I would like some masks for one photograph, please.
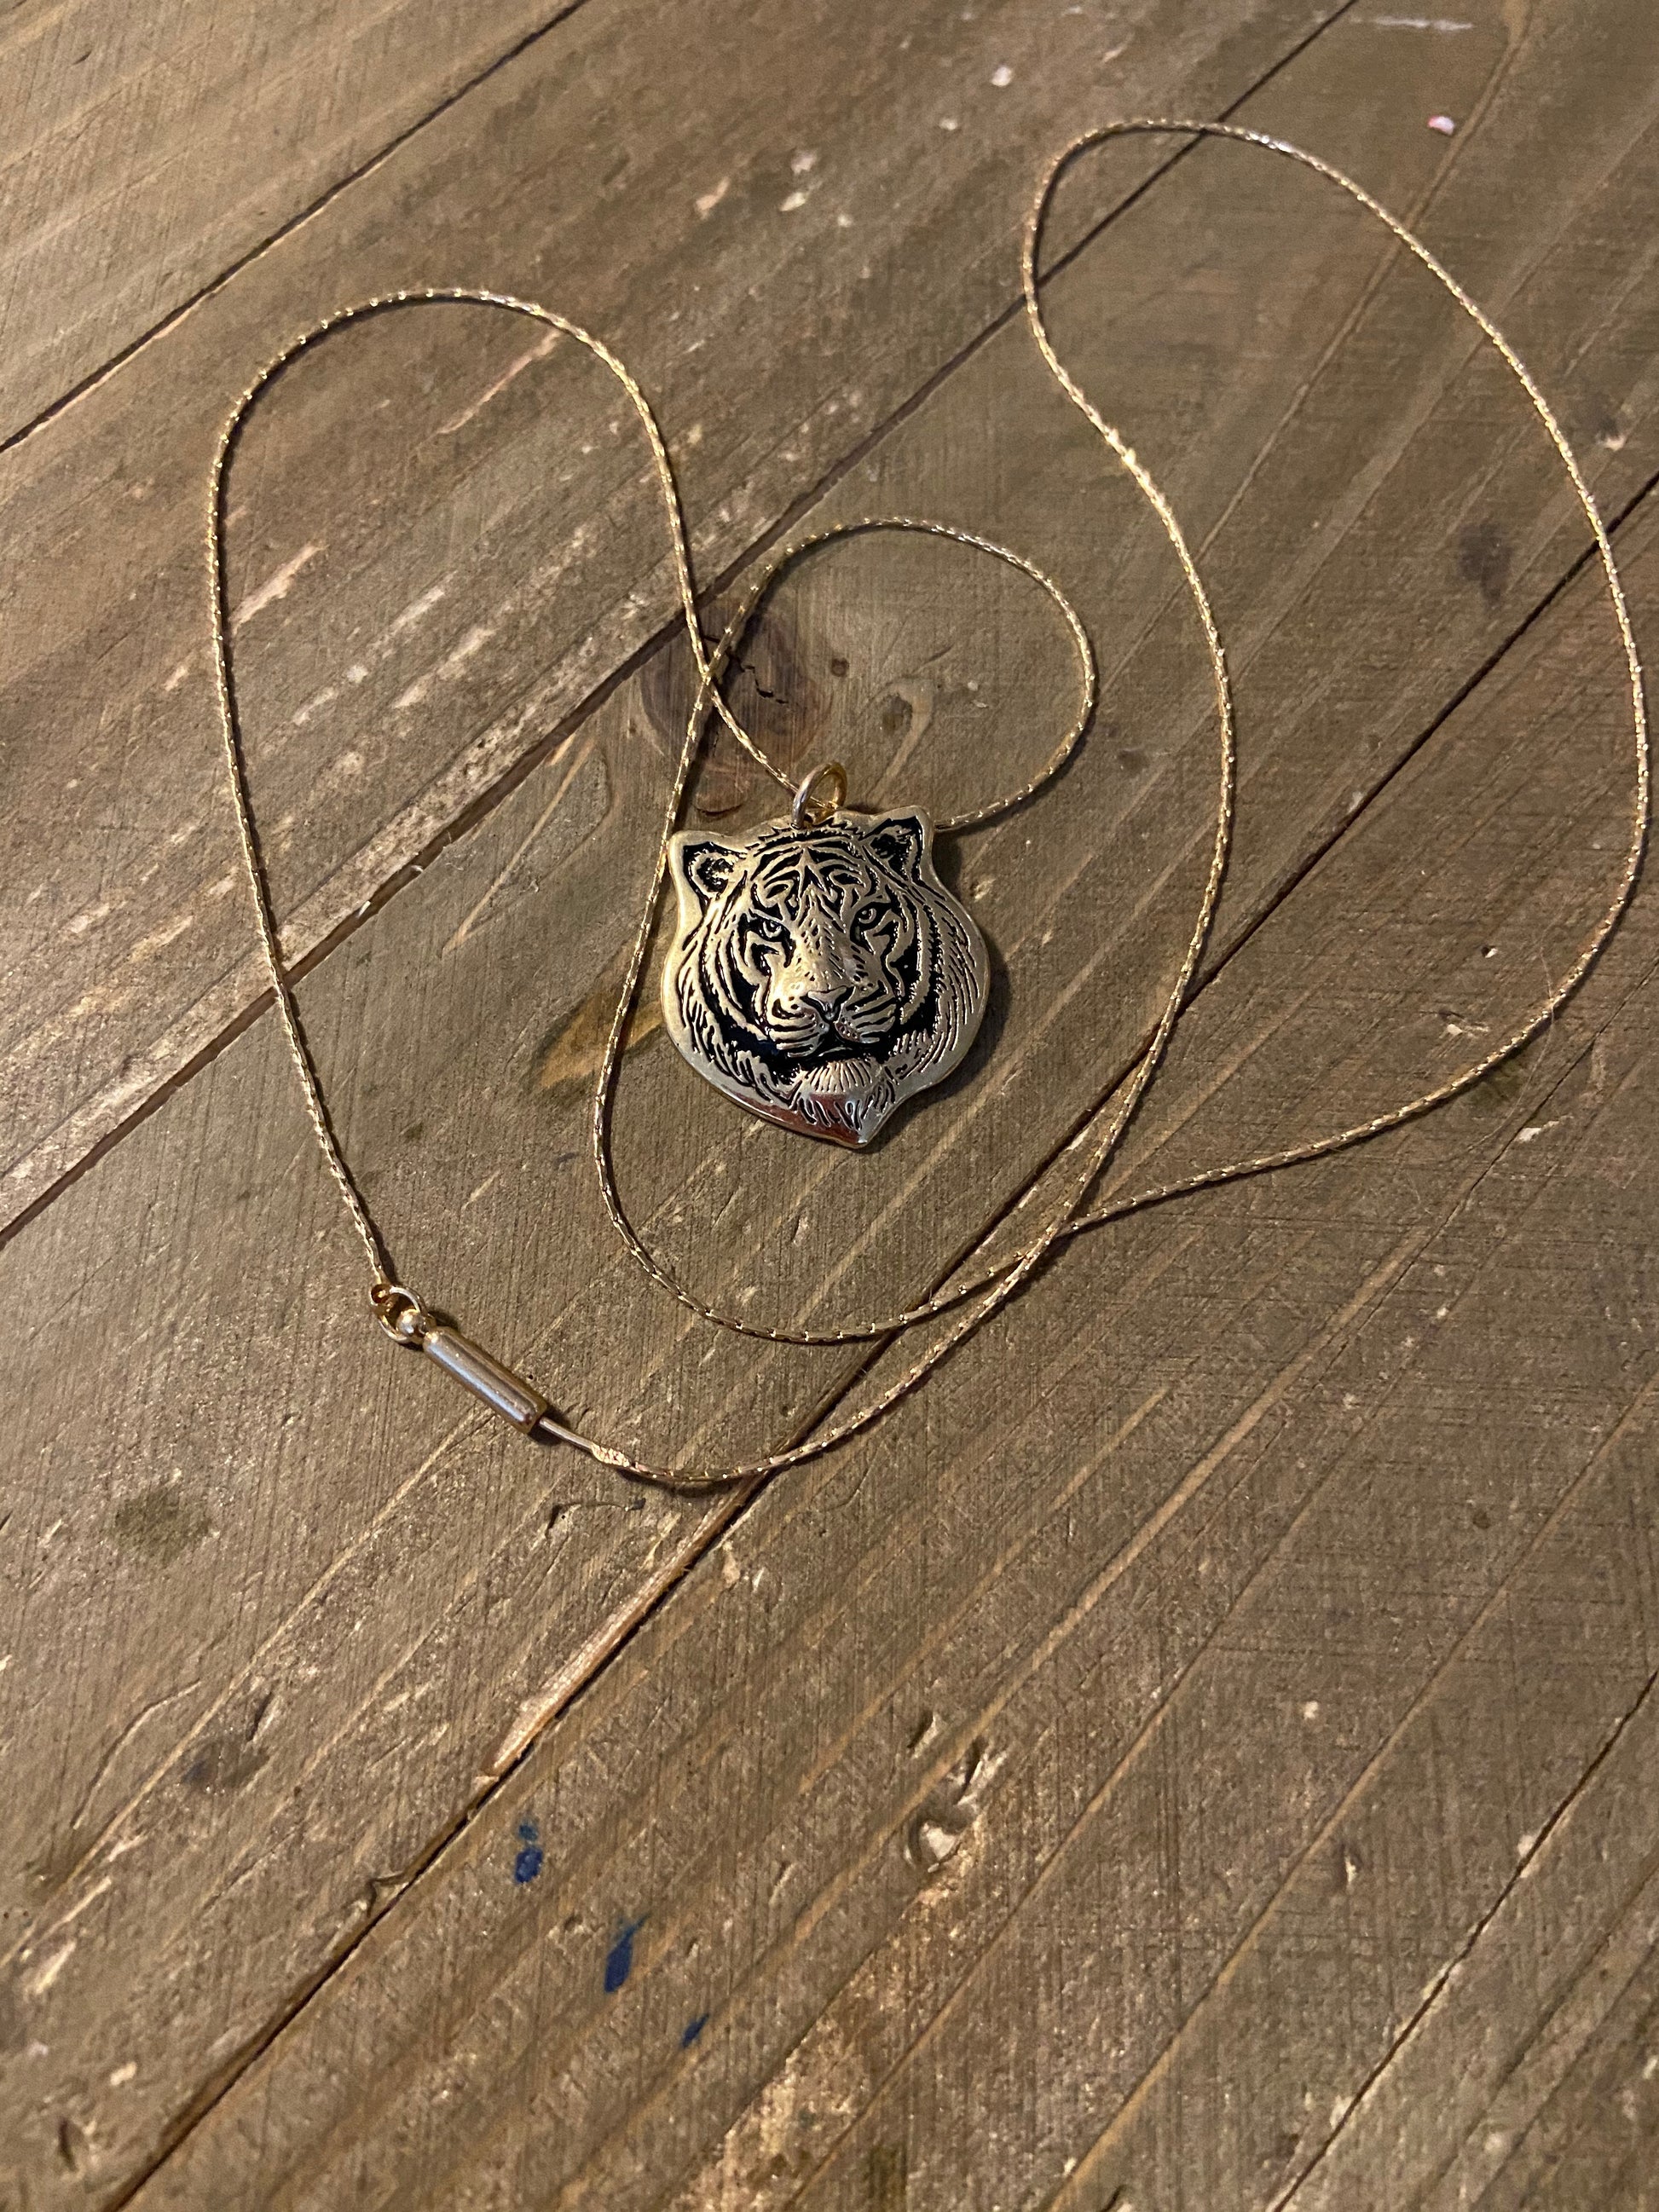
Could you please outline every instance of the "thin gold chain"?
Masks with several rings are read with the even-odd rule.
[[[872,1425],[1014,1295],[1063,1239],[1171,1198],[1330,1155],[1418,1117],[1456,1097],[1515,1054],[1548,1024],[1596,961],[1629,903],[1642,858],[1650,810],[1649,743],[1641,664],[1612,544],[1581,468],[1547,402],[1515,349],[1426,246],[1364,189],[1327,162],[1287,143],[1231,125],[1139,118],[1109,125],[1076,137],[1049,164],[1027,222],[1020,261],[1024,307],[1036,342],[1057,383],[1128,472],[1157,515],[1179,561],[1204,636],[1215,690],[1219,761],[1210,861],[1188,941],[1146,1049],[1130,1073],[1122,1095],[1069,1150],[1061,1195],[1039,1233],[1010,1260],[900,1313],[821,1332],[766,1327],[718,1310],[687,1290],[637,1237],[620,1203],[610,1158],[609,1129],[617,1073],[665,877],[667,854],[711,712],[766,772],[787,790],[792,782],[737,720],[722,696],[720,679],[766,593],[790,562],[832,540],[860,532],[892,528],[944,537],[991,555],[1024,572],[1049,593],[1066,622],[1079,658],[1081,704],[1071,728],[1045,766],[1021,789],[939,825],[944,830],[975,827],[1036,793],[1068,757],[1092,713],[1097,678],[1085,631],[1059,585],[1028,560],[975,533],[911,517],[864,517],[791,543],[765,564],[711,653],[698,625],[684,520],[665,445],[641,386],[603,343],[566,318],[533,303],[489,292],[445,288],[380,295],[331,316],[302,334],[267,364],[236,403],[217,443],[210,479],[208,524],[216,687],[227,764],[265,966],[317,1140],[371,1264],[371,1297],[385,1322],[392,1299],[423,1314],[419,1300],[394,1282],[384,1246],[332,1130],[287,978],[250,805],[232,672],[223,536],[226,470],[247,412],[261,391],[298,355],[333,328],[405,305],[447,302],[491,307],[527,315],[568,336],[592,352],[621,383],[646,431],[667,519],[680,607],[700,683],[666,804],[653,874],[595,1089],[592,1144],[608,1212],[631,1253],[654,1280],[705,1320],[743,1335],[797,1345],[839,1345],[878,1339],[948,1313],[955,1317],[913,1364],[865,1404],[796,1445],[735,1467],[709,1469],[651,1464],[545,1418],[542,1428],[626,1475],[691,1492],[760,1478],[823,1453]],[[1091,402],[1055,352],[1040,309],[1038,265],[1044,222],[1060,176],[1082,153],[1115,137],[1140,133],[1223,137],[1282,155],[1329,179],[1377,217],[1437,279],[1489,339],[1521,384],[1560,458],[1594,533],[1629,674],[1636,758],[1630,840],[1618,884],[1604,912],[1561,981],[1500,1044],[1431,1090],[1328,1136],[1201,1171],[1085,1211],[1084,1204],[1163,1061],[1208,940],[1231,840],[1236,769],[1232,696],[1222,646],[1203,584],[1173,509],[1137,455]]]

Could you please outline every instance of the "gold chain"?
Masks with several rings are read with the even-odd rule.
[[[635,1479],[692,1492],[757,1479],[825,1452],[878,1421],[1021,1288],[1051,1251],[1068,1237],[1180,1195],[1328,1156],[1425,1115],[1462,1093],[1539,1034],[1587,975],[1629,905],[1644,849],[1650,811],[1649,746],[1642,667],[1611,542],[1582,470],[1547,402],[1513,347],[1423,243],[1361,186],[1329,164],[1286,142],[1226,124],[1139,118],[1110,124],[1077,137],[1051,161],[1030,214],[1020,258],[1024,307],[1036,344],[1057,383],[1123,465],[1158,516],[1179,562],[1206,641],[1216,697],[1219,761],[1212,854],[1194,926],[1148,1047],[1130,1073],[1122,1097],[1070,1152],[1062,1194],[1039,1233],[1009,1261],[898,1313],[823,1331],[764,1327],[714,1308],[690,1291],[642,1243],[624,1213],[616,1186],[608,1138],[617,1071],[663,889],[669,848],[711,713],[786,791],[793,783],[739,724],[722,695],[720,680],[766,594],[789,563],[833,539],[888,528],[944,537],[1005,561],[1047,590],[1067,624],[1079,659],[1080,706],[1071,727],[1043,768],[1021,789],[938,825],[947,831],[978,826],[1036,793],[1071,756],[1093,711],[1097,676],[1086,633],[1059,584],[1024,557],[973,532],[913,517],[866,517],[797,539],[767,562],[711,653],[697,622],[685,524],[666,448],[649,403],[633,375],[602,342],[566,318],[534,303],[480,289],[435,289],[376,296],[335,314],[305,331],[268,363],[237,401],[216,445],[210,479],[207,532],[217,695],[226,760],[265,966],[317,1140],[371,1265],[373,1305],[393,1337],[426,1348],[520,1426],[538,1428]],[[484,306],[527,315],[576,340],[621,383],[645,429],[666,515],[681,612],[700,681],[666,804],[653,874],[596,1085],[592,1119],[592,1150],[608,1213],[633,1256],[657,1283],[704,1320],[742,1335],[799,1346],[836,1346],[878,1339],[949,1313],[956,1316],[921,1356],[875,1396],[800,1443],[733,1468],[704,1469],[652,1465],[562,1425],[529,1386],[437,1322],[418,1297],[394,1280],[384,1246],[332,1130],[286,975],[252,817],[232,676],[223,540],[226,470],[251,404],[287,364],[334,328],[404,306],[444,302]],[[1080,154],[1115,137],[1136,133],[1223,137],[1282,155],[1332,181],[1379,219],[1434,276],[1486,337],[1518,380],[1562,460],[1595,537],[1629,673],[1636,759],[1629,848],[1611,901],[1562,980],[1500,1044],[1436,1087],[1365,1121],[1313,1140],[1202,1171],[1084,1212],[1084,1204],[1164,1060],[1209,937],[1231,843],[1236,782],[1231,689],[1219,635],[1200,576],[1171,507],[1134,452],[1094,406],[1056,354],[1041,313],[1037,268],[1044,222],[1060,176]]]

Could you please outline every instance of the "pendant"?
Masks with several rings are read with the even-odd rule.
[[[665,1025],[684,1058],[714,1086],[758,1116],[812,1136],[854,1147],[867,1146],[905,1098],[945,1079],[963,1059],[981,1022],[988,989],[988,952],[975,922],[939,880],[932,861],[933,823],[919,809],[868,815],[842,811],[846,776],[834,763],[812,773],[798,791],[791,818],[766,824],[743,839],[684,830],[670,841],[669,864],[678,901],[678,921],[662,981]]]

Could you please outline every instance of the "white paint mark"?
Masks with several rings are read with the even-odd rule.
[[[486,1194],[501,1178],[505,1170],[498,1168],[475,1188],[464,1202],[463,1210],[466,1209]]]
[[[817,167],[817,155],[814,149],[799,149],[791,156],[791,173],[797,176],[803,176],[810,173]]]
[[[78,937],[85,934],[88,929],[107,916],[111,909],[111,903],[106,900],[78,914],[64,925],[65,933]]]
[[[1352,2108],[1353,2101],[1352,2097],[1339,2094],[1334,2100],[1329,2112],[1328,2128],[1334,2132],[1340,2126]]]
[[[1497,2157],[1505,2154],[1509,2145],[1509,2137],[1504,2131],[1498,2130],[1488,2130],[1483,2137],[1483,2150],[1488,2157]]]
[[[791,192],[780,204],[780,211],[786,213],[795,212],[806,204],[807,194],[804,190],[797,190]]]
[[[1530,1142],[1559,1124],[1553,1120],[1545,1123],[1524,1127],[1518,1133],[1517,1141],[1523,1144]]]
[[[1536,1847],[1538,1838],[1535,1832],[1528,1832],[1519,1838],[1517,1845],[1517,1859],[1523,1861],[1528,1857]]]
[[[993,73],[989,82],[995,88],[1000,89],[1008,88],[1013,81],[1013,71],[1007,64],[999,64]]]
[[[440,435],[452,435],[462,429],[532,365],[548,356],[563,334],[556,330],[549,330],[541,340],[513,362],[467,409],[439,428]]]
[[[700,422],[692,424],[684,434],[683,442],[687,447],[695,448],[701,445],[704,434],[703,425]]]
[[[185,681],[191,668],[191,659],[188,657],[177,665],[166,680],[163,688],[165,692],[171,694]]]
[[[365,665],[360,663],[355,663],[345,671],[345,681],[354,685],[359,684],[367,679],[369,672]]]
[[[398,635],[423,619],[446,597],[446,587],[441,582],[432,586],[398,613],[386,633],[388,638]]]
[[[842,229],[850,229],[854,224],[854,219],[850,214],[843,211],[838,213],[836,219],[837,228]]]
[[[1448,115],[1442,113],[1431,116],[1428,119],[1427,127],[1446,137],[1455,135],[1457,126],[1455,120]]]
[[[438,666],[436,673],[440,678],[448,680],[495,635],[494,629],[485,625],[474,625]]]
[[[959,119],[954,117],[945,117],[939,119],[939,126],[943,131],[954,132],[960,128]]]
[[[265,582],[249,593],[233,611],[231,624],[233,631],[240,631],[252,618],[270,605],[286,597],[295,578],[322,550],[317,544],[307,544],[293,558],[276,570]]]
[[[1607,452],[1617,453],[1623,449],[1626,441],[1626,434],[1620,429],[1597,436],[1596,443]]]
[[[1474,27],[1473,21],[1443,18],[1429,18],[1398,15],[1384,15],[1370,19],[1373,27],[1450,34],[1468,31]]]
[[[730,1548],[721,1550],[721,1577],[723,1585],[727,1588],[734,1586],[740,1577],[740,1570],[737,1560]]]
[[[436,666],[407,687],[392,702],[393,711],[401,711],[422,703],[428,695],[434,681],[449,681],[496,634],[489,626],[474,625]]]
[[[1316,1699],[1310,1699],[1302,1705],[1302,1717],[1305,1722],[1312,1722],[1318,1717],[1320,1708],[1319,1702]]]
[[[77,1947],[78,1939],[72,1939],[54,1954],[25,1986],[27,1994],[32,1997],[39,1997],[47,1991],[58,1978]]]
[[[1449,1312],[1449,1306],[1443,1305],[1436,1310],[1434,1318],[1437,1322],[1443,1320],[1447,1317]]]
[[[194,917],[187,913],[135,944],[128,953],[129,961],[135,963],[146,959],[174,940],[191,926]]]
[[[338,696],[337,687],[330,685],[314,696],[296,710],[292,717],[292,725],[296,728],[303,728],[318,711],[334,701]]]
[[[729,176],[723,176],[712,190],[697,197],[695,202],[696,211],[700,219],[705,219],[724,200],[729,191],[731,180]]]
[[[112,2070],[107,2077],[109,2086],[113,2088],[123,2087],[135,2078],[137,2071],[137,2062],[130,2061]]]

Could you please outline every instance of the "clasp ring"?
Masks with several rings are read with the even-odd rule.
[[[819,765],[809,772],[795,791],[792,809],[792,826],[798,834],[817,829],[842,807],[847,797],[848,781],[845,769],[839,763],[831,761]]]
[[[380,1325],[396,1343],[408,1346],[418,1346],[431,1325],[431,1317],[416,1295],[401,1285],[385,1281],[376,1283],[369,1295]]]

